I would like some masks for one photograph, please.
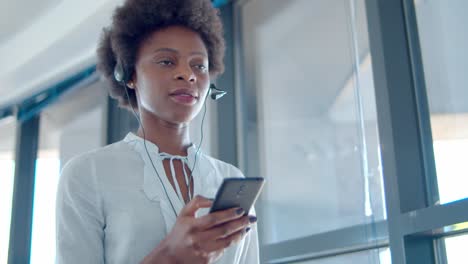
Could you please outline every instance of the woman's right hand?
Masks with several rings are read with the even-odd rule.
[[[250,228],[248,226],[256,221],[255,216],[244,216],[244,211],[240,208],[233,208],[208,214],[198,218],[195,217],[195,213],[198,209],[211,207],[212,201],[201,196],[195,196],[181,211],[172,230],[153,252],[144,259],[143,263],[153,263],[152,259],[157,260],[160,264],[162,259],[167,259],[168,263],[184,263],[205,264],[214,262],[222,256],[224,249],[237,242],[243,238]]]

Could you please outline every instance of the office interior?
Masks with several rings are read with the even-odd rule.
[[[220,101],[207,101],[207,112],[203,126],[202,151],[240,168],[247,177],[265,177],[266,185],[256,204],[259,230],[261,263],[344,264],[426,264],[435,263],[468,264],[468,167],[468,33],[466,29],[468,4],[467,0],[213,0],[224,22],[227,47],[225,58],[226,71],[215,83],[229,94]],[[61,169],[73,156],[119,141],[130,131],[135,131],[138,124],[131,113],[120,108],[107,94],[107,85],[96,70],[96,46],[102,27],[109,24],[112,11],[122,0],[68,0],[18,1],[5,0],[0,5],[0,263],[55,263],[55,196]],[[198,144],[202,136],[200,115],[191,125],[192,139]]]

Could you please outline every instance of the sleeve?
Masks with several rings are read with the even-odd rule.
[[[249,233],[247,237],[246,238],[246,243],[244,243],[244,248],[242,251],[242,255],[240,259],[240,263],[256,264],[260,263],[259,254],[259,246],[258,239],[257,224],[253,224]]]
[[[56,205],[56,263],[60,264],[81,263],[104,263],[103,236],[104,238],[104,219],[100,202],[95,172],[90,164],[83,158],[77,158],[72,160],[63,168],[58,187]]]
[[[235,166],[231,164],[227,163],[228,165],[228,174],[227,172],[228,177],[239,178],[245,178],[245,176],[240,169]]]

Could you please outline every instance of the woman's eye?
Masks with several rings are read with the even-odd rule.
[[[197,64],[199,65],[195,65],[195,69],[196,68],[201,71],[206,71],[207,70],[207,66],[206,66],[203,64]]]
[[[159,63],[158,64],[165,66],[173,65],[174,63],[170,60],[161,60],[157,62]]]

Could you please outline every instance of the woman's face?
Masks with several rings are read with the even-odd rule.
[[[208,53],[204,43],[198,33],[181,26],[172,26],[153,33],[143,42],[137,53],[137,58],[135,68],[135,74],[133,79],[137,92],[139,109],[150,113],[154,116],[167,122],[175,124],[189,123],[197,115],[203,105],[210,82],[208,64]]]

